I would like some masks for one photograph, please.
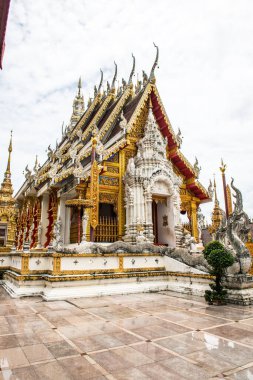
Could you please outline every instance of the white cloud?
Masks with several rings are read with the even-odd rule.
[[[114,59],[118,63],[119,78],[128,76],[131,68],[131,52],[135,53],[139,74],[143,68],[148,73],[152,65],[155,52],[151,42],[156,41],[160,48],[160,67],[156,72],[157,84],[168,115],[174,128],[180,127],[184,136],[182,150],[192,163],[196,155],[202,167],[201,180],[205,186],[215,172],[221,200],[222,194],[220,175],[218,169],[221,156],[228,165],[228,179],[232,174],[236,184],[243,192],[246,211],[253,217],[252,189],[250,185],[253,159],[252,149],[253,89],[253,49],[251,39],[253,32],[253,6],[251,1],[223,0],[155,0],[122,1],[110,0],[84,1],[74,0],[12,0],[7,29],[4,68],[0,75],[0,121],[2,136],[0,143],[2,173],[6,162],[9,131],[14,129],[13,180],[16,191],[23,181],[22,171],[28,162],[31,167],[37,153],[42,163],[45,158],[45,148],[60,137],[62,120],[69,121],[77,80],[80,75],[84,78],[84,94],[86,99],[93,94],[93,85],[99,81],[99,68],[105,69],[105,81],[112,78]],[[210,212],[211,206],[202,206],[203,211]]]

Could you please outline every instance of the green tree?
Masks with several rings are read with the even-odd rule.
[[[213,241],[207,245],[203,252],[204,256],[211,268],[210,274],[216,277],[213,284],[209,284],[211,290],[205,290],[205,299],[210,305],[214,302],[218,304],[224,303],[226,298],[227,292],[222,285],[222,280],[225,274],[226,269],[232,265],[235,260],[231,252],[226,249],[221,243],[217,241]]]

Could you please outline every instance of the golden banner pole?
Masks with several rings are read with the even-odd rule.
[[[229,216],[229,212],[228,201],[227,192],[226,179],[225,175],[226,167],[226,163],[225,165],[222,159],[221,160],[221,165],[220,170],[222,174],[223,187],[224,195],[225,204],[226,218],[230,217]]]

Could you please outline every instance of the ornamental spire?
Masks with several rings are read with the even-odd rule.
[[[213,185],[214,193],[214,205],[212,213],[212,223],[209,227],[209,232],[215,236],[216,231],[217,231],[221,224],[223,217],[223,210],[220,208],[218,199],[217,194],[216,185],[215,174],[214,177]]]
[[[1,200],[4,199],[12,202],[12,197],[13,191],[11,181],[11,163],[12,143],[12,132],[11,130],[10,143],[9,141],[8,154],[8,158],[6,170],[4,175],[4,179],[1,185],[0,194],[0,202],[1,204]]]
[[[84,111],[84,101],[82,93],[81,94],[82,85],[81,76],[78,81],[78,89],[77,94],[74,99],[73,104],[73,110],[72,115],[70,120],[71,126],[74,126],[80,118],[82,115]]]
[[[12,145],[12,131],[11,129],[11,134],[10,141],[8,149],[9,154],[8,155],[8,159],[6,171],[5,173],[5,177],[7,177],[7,175],[10,176],[11,174],[10,168],[11,162]]]
[[[219,202],[217,196],[216,183],[215,176],[214,178],[213,186],[214,188],[214,205],[218,207],[219,207]]]

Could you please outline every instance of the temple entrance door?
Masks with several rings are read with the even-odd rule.
[[[152,216],[153,230],[154,240],[154,244],[158,244],[158,231],[157,214],[157,204],[155,200],[153,200],[152,203]]]
[[[96,229],[95,230],[95,242],[114,242],[118,240],[118,228],[117,215],[115,211],[114,206],[113,204],[105,203],[100,203],[99,206],[99,223]]]
[[[81,210],[76,209],[78,208],[72,208],[71,210],[70,229],[70,244],[78,243],[78,229],[79,217],[81,222],[83,214],[83,209]],[[80,223],[80,238],[82,235],[82,223]]]
[[[174,219],[173,208],[173,204],[171,198],[166,196],[160,195],[153,195],[152,206],[152,220],[153,226],[154,244],[170,246],[174,246],[175,244]]]

